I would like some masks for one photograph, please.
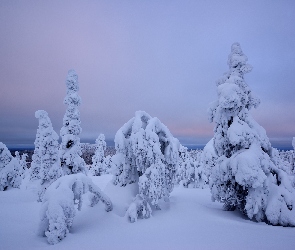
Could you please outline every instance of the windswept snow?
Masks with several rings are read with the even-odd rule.
[[[32,249],[71,249],[113,249],[234,249],[294,249],[295,243],[295,228],[275,226],[271,226],[264,223],[258,223],[250,220],[238,212],[222,211],[222,204],[211,201],[210,189],[193,189],[180,187],[175,187],[171,194],[170,202],[161,204],[162,210],[154,211],[152,217],[147,220],[139,220],[135,223],[130,223],[124,213],[132,200],[132,196],[137,192],[135,184],[124,187],[114,186],[111,182],[112,175],[102,175],[104,176],[91,177],[93,181],[111,199],[115,209],[108,213],[103,209],[105,205],[100,202],[92,208],[85,198],[82,210],[76,214],[74,222],[70,232],[64,240],[55,245],[49,245],[45,237],[38,236],[37,231],[40,218],[41,203],[36,202],[36,194],[30,189],[12,189],[0,193],[0,229],[1,249]]]

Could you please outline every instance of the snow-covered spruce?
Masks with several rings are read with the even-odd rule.
[[[18,159],[14,158],[11,154],[6,145],[1,142],[0,143],[0,191],[5,191],[8,187],[19,188],[22,180],[22,177],[23,171],[19,163]]]
[[[99,176],[105,173],[106,168],[105,167],[105,158],[104,153],[105,155],[106,145],[105,138],[104,134],[100,134],[96,140],[95,143],[95,153],[93,157],[92,158],[92,162],[91,171],[94,176]]]
[[[42,199],[42,197],[46,189],[50,184],[63,175],[63,173],[60,165],[59,152],[59,147],[58,140],[59,136],[57,134],[53,129],[52,124],[49,117],[47,112],[43,110],[39,110],[35,112],[35,116],[39,121],[39,126],[37,132],[37,136],[35,142],[39,143],[34,147],[39,155],[34,158],[41,162],[39,167],[37,164],[34,164],[35,167],[31,173],[31,177],[35,175],[36,169],[38,169],[38,176],[41,181],[40,184],[40,188],[38,192],[39,200],[40,202]]]
[[[108,212],[112,210],[112,203],[108,197],[93,183],[91,179],[82,173],[78,173],[61,177],[49,186],[45,193],[41,210],[41,219],[39,227],[39,234],[47,237],[48,242],[51,244],[56,244],[66,237],[72,225],[76,211],[75,204],[80,211],[82,207],[82,195],[89,192],[93,195],[90,196],[91,206],[96,205],[101,200],[105,205],[105,210]]]
[[[39,124],[36,135],[36,138],[34,142],[34,146],[35,146],[33,155],[32,156],[32,160],[30,170],[30,179],[32,180],[36,180],[41,178],[41,167],[42,147],[42,142],[41,144],[42,138],[42,130],[45,130],[47,125],[51,122],[44,119],[39,119],[40,118],[36,117],[37,112],[35,112],[35,117],[40,120],[39,121]]]
[[[179,146],[179,141],[173,137],[167,127],[160,122],[158,118],[153,118],[144,111],[137,111],[134,117],[121,127],[116,133],[115,140],[116,155],[112,157],[113,168],[115,177],[113,183],[123,186],[132,183],[138,182],[139,186],[139,196],[144,200],[157,207],[160,199],[167,200],[173,188],[174,182],[174,177],[179,158],[178,154]],[[142,202],[135,201],[136,205],[132,204],[132,207],[141,207]],[[131,219],[134,221],[137,219]]]
[[[62,141],[60,147],[59,155],[62,167],[64,174],[71,174],[86,171],[85,166],[85,161],[81,157],[81,153],[80,140],[79,136],[82,130],[80,124],[80,113],[78,109],[81,103],[81,99],[77,92],[79,89],[78,76],[74,70],[69,70],[68,75],[66,81],[67,90],[67,94],[64,100],[64,104],[68,105],[66,112],[63,119],[63,126],[60,131],[60,136],[62,137]]]
[[[274,225],[295,226],[295,189],[292,185],[294,177],[288,175],[277,167],[271,158],[271,153],[272,149],[268,138],[264,129],[254,121],[249,112],[252,107],[257,107],[259,103],[258,99],[254,98],[250,89],[244,79],[244,74],[249,72],[252,67],[247,64],[247,58],[243,53],[239,44],[235,42],[231,48],[231,52],[228,59],[229,71],[217,82],[218,90],[218,100],[212,104],[209,110],[210,121],[215,123],[213,143],[214,151],[218,157],[212,168],[212,172],[210,178],[210,186],[213,199],[224,203],[224,209],[229,210],[233,210],[237,208],[245,214],[251,219],[253,218],[259,221],[265,221]]]

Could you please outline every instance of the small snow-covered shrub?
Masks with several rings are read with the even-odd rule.
[[[143,219],[149,218],[151,215],[152,211],[150,206],[146,199],[142,198],[141,195],[137,194],[133,201],[130,205],[126,213],[127,216],[132,223],[137,221],[138,218]]]
[[[90,197],[91,201],[91,206],[93,206],[101,200],[105,205],[105,210],[108,212],[112,210],[112,203],[108,197],[92,182],[90,178],[81,173],[61,177],[50,185],[45,192],[41,212],[41,221],[39,227],[39,234],[47,237],[48,242],[51,244],[56,244],[66,237],[72,225],[76,211],[75,204],[80,211],[82,207],[82,195],[88,192],[93,193]]]
[[[64,174],[70,174],[82,172],[84,173],[86,172],[85,165],[85,161],[81,157],[82,153],[80,145],[80,140],[79,136],[82,131],[80,117],[80,113],[78,108],[81,104],[81,99],[78,94],[79,86],[78,80],[78,76],[74,70],[69,70],[68,75],[66,81],[67,90],[67,94],[64,100],[64,104],[68,105],[66,112],[63,119],[63,126],[60,131],[60,136],[62,137],[62,141],[60,146],[59,155],[62,167]]]
[[[121,127],[116,134],[115,139],[116,154],[112,158],[114,180],[114,184],[122,186],[133,183],[138,182],[139,186],[139,193],[142,198],[154,205],[157,205],[159,200],[163,198],[167,200],[174,186],[174,177],[179,158],[178,151],[180,145],[178,140],[172,136],[167,127],[160,122],[158,118],[153,118],[144,111],[137,111],[134,117]]]
[[[276,160],[271,145],[264,129],[254,121],[250,114],[250,109],[258,106],[259,100],[254,97],[249,87],[244,80],[244,74],[250,71],[252,67],[246,63],[248,59],[243,53],[239,44],[235,42],[231,48],[231,52],[228,59],[229,71],[217,82],[218,90],[218,100],[211,104],[209,111],[209,118],[211,122],[215,122],[214,137],[207,148],[213,153],[205,157],[207,168],[211,171],[209,183],[213,200],[223,202],[225,210],[233,210],[238,209],[250,218],[276,225],[289,226],[295,226],[295,200],[294,177],[287,174]],[[210,158],[213,159],[210,164]]]
[[[6,145],[1,142],[0,143],[0,191],[5,191],[8,187],[19,188],[21,184],[23,171],[19,162],[18,159],[13,157],[10,152],[6,146]]]

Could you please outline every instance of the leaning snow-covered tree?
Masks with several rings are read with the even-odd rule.
[[[51,184],[46,191],[44,197],[41,212],[41,219],[39,227],[39,234],[47,237],[48,242],[51,244],[56,244],[66,237],[72,225],[76,211],[76,206],[80,211],[82,207],[83,194],[89,192],[91,193],[90,200],[90,206],[94,206],[101,200],[105,205],[105,210],[108,212],[112,210],[112,201],[93,183],[91,179],[82,173],[77,174],[67,175],[60,178]]]
[[[81,124],[80,117],[80,113],[78,109],[81,103],[81,99],[78,94],[79,86],[78,80],[78,76],[74,70],[69,70],[68,75],[66,81],[67,90],[67,94],[64,100],[64,104],[68,105],[66,112],[63,119],[63,126],[60,131],[60,136],[62,137],[62,141],[60,147],[60,155],[61,165],[65,174],[69,174],[81,172],[85,172],[85,162],[81,157],[82,153],[80,145],[80,140],[79,136],[82,130],[80,124]]]
[[[19,188],[20,184],[21,184],[23,171],[20,165],[18,160],[12,156],[6,145],[1,142],[0,143],[0,191],[5,191],[8,187]]]
[[[37,136],[36,141],[39,141],[37,146],[39,155],[34,159],[40,159],[40,166],[38,166],[39,171],[39,178],[41,181],[41,186],[39,192],[38,191],[39,197],[39,201],[41,201],[45,190],[50,184],[63,175],[62,169],[61,169],[59,157],[58,153],[59,147],[58,140],[59,136],[57,134],[53,129],[52,124],[49,117],[47,112],[43,110],[39,110],[35,112],[35,116],[39,121],[39,126],[37,132]],[[34,173],[34,171],[31,172]]]
[[[96,140],[95,143],[95,153],[92,158],[92,162],[91,171],[94,176],[99,176],[105,173],[105,164],[104,162],[105,158],[104,153],[105,155],[106,145],[105,138],[104,134],[100,134]]]
[[[210,105],[209,112],[210,121],[215,123],[213,143],[213,146],[217,156],[216,164],[212,171],[210,182],[210,186],[213,199],[224,203],[224,209],[229,210],[238,209],[244,213],[250,218],[254,218],[258,221],[265,221],[274,225],[295,226],[295,190],[292,184],[292,176],[277,168],[271,158],[271,145],[264,129],[256,123],[249,113],[250,109],[258,106],[259,100],[254,97],[244,78],[244,74],[250,72],[252,68],[247,62],[247,58],[243,53],[239,43],[234,43],[231,48],[231,52],[228,59],[229,71],[217,82],[218,92],[218,100]]]
[[[144,111],[137,111],[134,117],[121,127],[116,134],[115,139],[116,154],[112,159],[114,166],[114,172],[115,176],[114,183],[123,186],[132,183],[138,182],[139,186],[139,195],[141,196],[142,202],[135,201],[133,205],[136,204],[137,208],[142,210],[142,206],[148,202],[158,208],[158,203],[160,199],[167,200],[173,188],[174,177],[179,158],[178,154],[179,146],[179,141],[173,137],[167,127],[160,122],[158,118],[153,118]],[[137,219],[129,218],[133,221]],[[148,211],[147,207],[145,210]]]

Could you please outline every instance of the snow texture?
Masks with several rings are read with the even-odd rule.
[[[270,226],[262,222],[257,223],[236,212],[222,211],[222,204],[210,201],[210,189],[190,189],[176,186],[171,194],[171,203],[163,203],[162,209],[153,211],[152,217],[147,220],[141,220],[136,223],[131,224],[128,217],[123,216],[132,200],[132,195],[136,195],[135,183],[122,188],[111,183],[112,175],[103,175],[101,176],[91,176],[92,181],[110,198],[113,204],[113,211],[107,214],[100,204],[92,208],[86,194],[81,211],[77,212],[70,232],[60,243],[53,245],[48,245],[47,238],[36,235],[36,230],[40,222],[39,213],[43,203],[37,203],[35,195],[28,189],[11,189],[5,192],[0,192],[0,229],[1,249],[8,249],[19,250],[23,249],[38,250],[52,249],[50,250],[107,249],[117,250],[122,249],[134,250],[139,249],[145,250],[152,249],[184,249],[188,250],[205,249],[262,249],[275,250],[280,249],[293,250],[295,245],[294,228]],[[134,188],[134,193],[130,190]]]
[[[108,212],[112,210],[112,203],[108,197],[100,190],[100,188],[93,183],[90,178],[81,173],[73,174],[74,175],[63,176],[49,186],[45,193],[41,211],[41,221],[39,227],[39,234],[47,237],[48,242],[51,244],[56,244],[66,237],[73,223],[76,212],[76,205],[80,211],[81,210],[82,204],[82,195],[89,191],[92,195],[90,196],[91,204],[89,205],[93,206],[101,200],[105,205],[105,210]]]

